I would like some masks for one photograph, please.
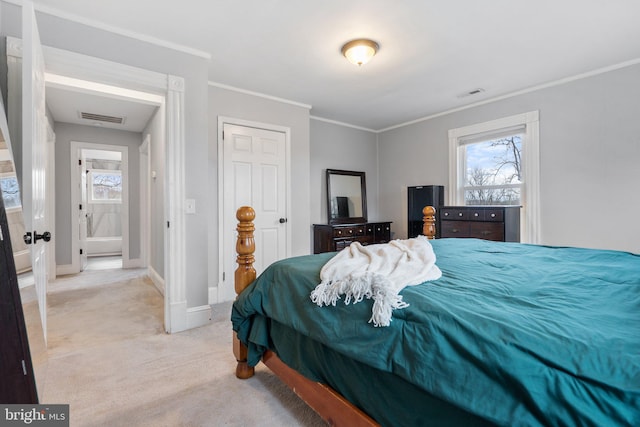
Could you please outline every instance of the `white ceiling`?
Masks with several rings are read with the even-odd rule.
[[[640,0],[460,0],[447,2],[440,0],[323,0],[319,1],[273,0],[116,0],[102,1],[64,0],[35,0],[37,10],[120,32],[210,57],[209,78],[211,82],[310,105],[313,116],[375,130],[383,129],[453,109],[601,69],[640,61]],[[340,48],[346,41],[362,37],[371,38],[380,44],[380,52],[370,63],[359,68],[347,62],[340,54]],[[485,90],[477,95],[464,97],[460,95],[478,88]]]
[[[144,129],[156,110],[157,106],[130,100],[119,99],[102,95],[77,91],[68,88],[48,86],[46,90],[46,102],[55,122],[70,123],[129,131],[140,132]],[[100,115],[124,118],[122,124],[116,124],[103,121],[88,120],[80,117],[81,112]]]

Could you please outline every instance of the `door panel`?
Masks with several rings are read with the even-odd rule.
[[[78,213],[80,255],[80,271],[84,271],[86,269],[88,261],[87,240],[87,210],[88,206],[87,195],[87,177],[86,160],[84,155],[80,153],[80,161],[78,165],[78,172],[80,176],[80,203]]]
[[[45,248],[46,240],[37,237],[45,234],[48,223],[46,215],[46,173],[45,168],[47,163],[45,102],[44,59],[32,1],[25,1],[23,5],[23,58],[22,73],[23,107],[22,111],[23,123],[23,169],[22,173],[23,207],[26,230],[32,232],[32,241],[31,248],[33,273],[43,330],[45,345],[47,339],[46,314],[47,270],[47,261]]]
[[[284,132],[225,124],[223,145],[224,213],[223,225],[224,265],[225,279],[219,293],[219,301],[232,300],[235,296],[233,284],[233,273],[236,268],[235,252],[226,248],[233,248],[236,234],[237,221],[234,214],[239,207],[247,205],[253,207],[256,212],[255,227],[256,244],[255,267],[258,274],[271,263],[285,257],[287,253],[286,194],[286,141]]]

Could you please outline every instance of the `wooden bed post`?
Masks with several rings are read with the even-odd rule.
[[[435,220],[436,209],[431,206],[425,206],[422,211],[424,216],[423,219],[423,234],[429,239],[435,239],[436,231],[436,225],[435,227],[436,219]]]
[[[262,355],[262,362],[307,404],[319,414],[330,426],[343,427],[381,427],[374,420],[327,385],[310,380],[285,364],[272,351],[268,350]],[[236,217],[239,222],[237,227],[238,235],[236,246],[238,268],[235,272],[235,291],[239,295],[256,279],[256,272],[253,266],[255,247],[254,233],[255,229],[253,222],[255,218],[255,211],[252,207],[243,206],[237,210]],[[248,366],[247,360],[248,352],[246,347],[242,344],[234,332],[233,337],[233,350],[237,361],[236,376],[241,379],[248,379],[254,375],[254,368]]]
[[[238,295],[243,292],[245,288],[255,280],[256,276],[256,271],[253,265],[255,260],[254,253],[255,252],[254,227],[255,212],[253,208],[244,205],[237,210],[236,217],[239,222],[237,228],[238,235],[236,244],[237,260],[238,267],[235,271],[234,282],[235,290]],[[234,331],[233,340],[233,350],[237,361],[236,376],[241,379],[246,379],[254,376],[254,368],[249,366],[247,362],[248,350],[239,340]]]

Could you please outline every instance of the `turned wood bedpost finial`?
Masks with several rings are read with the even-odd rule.
[[[436,231],[436,225],[435,227],[436,219],[435,217],[436,213],[436,209],[431,206],[425,206],[422,211],[424,216],[423,219],[423,234],[429,239],[435,239]]]
[[[237,230],[238,234],[236,246],[237,258],[237,262],[238,266],[235,272],[235,288],[236,294],[240,294],[245,288],[255,280],[256,276],[256,272],[253,266],[255,259],[254,255],[255,249],[255,244],[254,235],[255,227],[253,221],[255,218],[255,212],[253,208],[246,206],[238,208],[236,215],[238,222]]]
[[[255,212],[253,208],[246,206],[238,208],[236,215],[238,222],[237,230],[238,234],[236,245],[237,259],[238,268],[235,270],[234,281],[235,290],[238,295],[243,292],[245,288],[255,280],[256,276],[256,271],[253,265],[254,261],[255,244],[254,235],[255,227],[253,221],[255,218]],[[236,376],[241,379],[247,379],[254,375],[254,368],[249,366],[247,362],[248,352],[246,346],[242,344],[234,332],[233,341],[233,351],[237,361]]]

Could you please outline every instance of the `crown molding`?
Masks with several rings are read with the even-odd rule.
[[[380,131],[355,125],[330,119],[328,119],[316,116],[310,116],[311,119],[324,122],[333,124],[341,126],[369,132],[374,133],[379,133]]]
[[[37,12],[56,17],[112,33],[158,46],[177,51],[194,56],[203,58],[207,60],[211,60],[211,54],[207,52],[151,36],[128,30],[115,26],[106,24],[102,22],[66,12],[41,4],[34,4],[34,8]],[[23,0],[3,0],[1,1],[19,6],[23,5]]]
[[[312,105],[301,103],[294,101],[265,94],[227,85],[220,83],[209,81],[208,84],[210,86],[241,93],[267,99],[300,107],[307,109],[311,109]]]

